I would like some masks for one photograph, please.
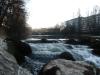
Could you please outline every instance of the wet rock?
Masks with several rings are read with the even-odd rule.
[[[92,54],[99,56],[100,56],[100,49],[93,49],[92,52]]]
[[[100,75],[100,68],[96,68],[96,75]]]
[[[97,49],[98,48],[99,50],[100,46],[100,42],[98,41],[93,41],[95,42],[91,42],[90,46],[92,47],[90,48]]]
[[[74,39],[70,39],[65,42],[68,44],[76,44],[76,41]]]
[[[42,38],[41,41],[41,43],[47,43],[49,41],[45,38]]]
[[[58,41],[56,40],[49,40],[45,38],[43,38],[40,40],[41,41],[36,43],[58,43]]]
[[[71,53],[67,52],[64,52],[62,53],[57,57],[61,59],[71,60],[75,61],[75,60]]]
[[[30,56],[32,53],[31,47],[26,43],[19,40],[7,39],[6,38],[8,47],[8,52],[12,54],[16,59],[18,63],[18,64],[22,64],[25,60],[25,56]]]
[[[24,69],[18,65],[14,57],[6,51],[7,47],[7,44],[5,42],[4,43],[2,39],[0,39],[0,75],[32,75],[30,72],[25,69]]]
[[[95,75],[95,74],[94,70],[92,66],[82,61],[72,61],[61,59],[56,59],[58,60],[53,60],[51,61],[43,67],[44,68],[40,71],[39,75]]]
[[[80,39],[70,39],[65,42],[68,44],[78,45],[81,44],[79,45],[84,45],[84,41],[83,43]]]
[[[95,41],[94,43],[91,43],[90,47],[93,48],[92,52],[95,56],[96,55],[100,56],[100,43]]]
[[[83,38],[79,39],[70,39],[66,41],[67,44],[80,45],[90,45],[91,44],[90,39],[86,38],[83,39]]]
[[[66,45],[66,48],[68,49],[72,49],[74,48],[70,45]]]

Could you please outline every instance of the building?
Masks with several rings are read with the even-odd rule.
[[[69,20],[65,22],[66,28],[68,31],[68,32],[72,32],[71,31],[75,33],[73,34],[97,34],[95,33],[100,34],[100,14],[96,14],[98,15],[94,15],[86,17],[80,17]]]

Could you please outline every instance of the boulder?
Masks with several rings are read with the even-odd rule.
[[[68,49],[72,49],[74,48],[70,45],[66,45],[66,48]]]
[[[99,56],[100,56],[100,43],[95,41],[96,42],[91,43],[90,47],[93,49],[92,52],[92,54]]]
[[[74,39],[70,39],[65,42],[68,44],[76,44],[76,41]]]
[[[57,60],[53,60],[51,61],[43,67],[39,74],[40,75],[95,75],[96,74],[94,70],[92,65],[89,64],[82,61],[73,61],[61,59],[55,59]]]
[[[75,61],[75,60],[71,53],[67,52],[64,52],[62,53],[57,57],[61,59],[71,60]]]
[[[22,64],[25,60],[25,56],[30,56],[32,53],[31,47],[26,43],[19,40],[7,39],[6,39],[8,47],[8,52],[12,54],[16,59],[18,63],[18,64]]]
[[[96,68],[96,75],[100,75],[100,68]]]
[[[92,52],[92,54],[99,56],[100,56],[100,49],[93,49]]]
[[[24,69],[18,65],[15,58],[10,54],[6,51],[7,47],[6,41],[5,43],[0,37],[0,75],[32,75],[30,72],[25,69]]]
[[[40,42],[43,43],[47,43],[49,41],[45,38],[42,38]]]

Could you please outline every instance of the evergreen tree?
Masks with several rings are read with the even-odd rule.
[[[22,0],[1,0],[0,3],[0,9],[1,7],[0,14],[0,27],[5,29],[6,34],[8,38],[19,40],[23,39],[25,37],[24,34],[25,36],[26,24],[26,15],[25,17],[26,14],[24,6],[24,1]]]

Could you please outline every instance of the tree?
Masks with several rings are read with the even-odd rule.
[[[100,7],[96,6],[93,8],[93,10],[90,17],[91,21],[90,24],[91,22],[90,26],[91,34],[96,35],[98,34],[99,28],[99,23],[98,25],[99,19],[99,14],[98,14],[100,9],[98,8]]]
[[[1,7],[0,14],[0,27],[3,28],[4,28],[8,38],[16,39],[20,40],[24,38],[25,37],[26,25],[26,14],[24,6],[24,1],[22,0],[0,0],[0,9]]]
[[[78,26],[77,30],[77,34],[79,37],[82,32],[81,29],[82,28],[82,24],[80,23],[82,23],[82,19],[80,11],[80,8],[78,11],[78,20],[77,24]]]

